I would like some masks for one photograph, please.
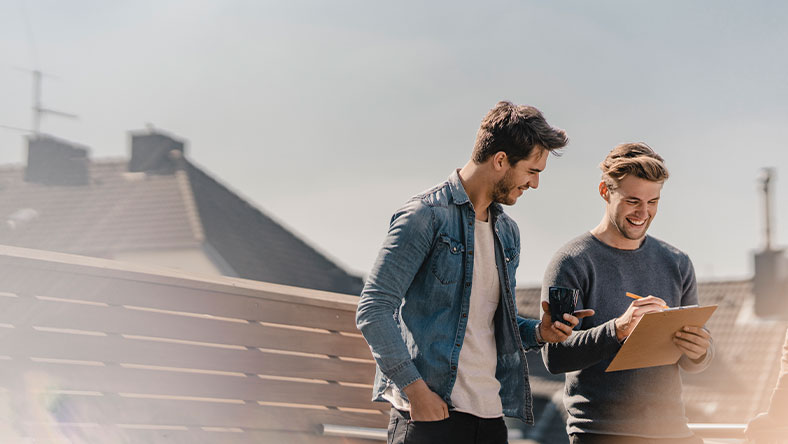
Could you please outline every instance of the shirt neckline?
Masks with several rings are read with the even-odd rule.
[[[614,247],[606,243],[599,239],[595,236],[588,230],[587,234],[593,241],[607,249],[618,253],[625,254],[635,254],[641,251],[643,251],[650,242],[650,236],[646,235],[643,241],[639,247],[635,249],[622,249]]]

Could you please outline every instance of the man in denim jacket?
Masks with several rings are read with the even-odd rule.
[[[533,424],[532,405],[525,351],[539,348],[546,342],[560,342],[567,338],[580,317],[591,315],[592,311],[563,316],[569,325],[559,322],[551,323],[549,307],[545,304],[542,321],[518,317],[514,298],[516,269],[519,263],[520,237],[517,224],[504,213],[501,204],[513,205],[526,189],[538,187],[539,175],[545,168],[549,152],[565,147],[568,140],[564,131],[550,126],[536,108],[501,101],[485,116],[478,133],[471,160],[462,168],[452,173],[448,180],[412,198],[392,216],[387,237],[363,289],[357,311],[357,325],[368,342],[377,364],[373,399],[392,403],[389,443],[506,443],[508,434],[502,416],[516,417]]]

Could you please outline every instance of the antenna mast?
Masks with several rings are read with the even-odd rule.
[[[69,118],[76,119],[79,117],[74,114],[54,110],[43,107],[41,99],[42,93],[42,71],[35,69],[37,70],[32,70],[33,78],[33,98],[34,102],[33,111],[33,124],[32,131],[34,136],[40,136],[40,129],[41,119],[43,115],[48,114]]]
[[[772,251],[771,226],[771,183],[774,178],[775,174],[774,168],[763,168],[760,179],[764,196],[765,222],[765,251]]]
[[[77,119],[77,115],[44,108],[42,104],[42,78],[44,74],[38,68],[38,59],[33,30],[29,18],[26,7],[24,2],[22,2],[22,16],[25,21],[33,64],[36,68],[32,70],[21,68],[14,68],[21,71],[31,72],[33,75],[33,116],[32,129],[19,128],[14,126],[0,125],[1,128],[31,133],[37,138],[40,134],[41,119],[44,114],[50,114],[68,118]]]
[[[0,128],[8,129],[31,133],[37,137],[40,135],[40,130],[42,117],[47,114],[74,119],[78,119],[77,115],[47,108],[42,105],[42,76],[55,77],[48,74],[42,73],[39,69],[31,70],[20,68],[14,68],[18,70],[30,72],[33,74],[33,107],[32,128],[28,129],[4,125],[0,125]]]

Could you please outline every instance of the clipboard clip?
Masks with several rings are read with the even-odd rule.
[[[692,305],[673,307],[667,308],[662,310],[662,312],[678,310],[684,309],[695,308],[699,307],[699,305],[695,304],[696,305]]]

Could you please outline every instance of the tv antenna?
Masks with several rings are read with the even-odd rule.
[[[78,119],[77,115],[44,107],[42,103],[42,80],[43,76],[57,78],[49,74],[46,74],[37,69],[32,70],[21,68],[14,68],[14,69],[31,73],[33,77],[33,104],[32,108],[33,112],[31,128],[28,129],[5,125],[0,125],[0,127],[7,129],[31,133],[35,136],[39,136],[41,132],[41,125],[42,117],[46,115],[52,115],[74,119]]]
[[[32,70],[23,68],[12,67],[17,70],[32,73],[33,77],[33,114],[32,127],[28,129],[5,125],[0,125],[0,128],[2,128],[30,133],[37,137],[40,135],[40,130],[42,117],[47,114],[74,119],[78,119],[77,115],[46,108],[42,105],[42,77],[46,75],[47,77],[56,78],[49,74],[42,73],[40,69],[36,68]],[[25,22],[33,65],[38,67],[38,58],[33,31],[26,8],[24,3],[21,3],[22,11],[22,16]]]

